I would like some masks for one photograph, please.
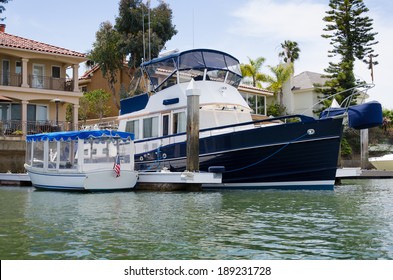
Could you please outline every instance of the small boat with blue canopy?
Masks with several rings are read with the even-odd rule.
[[[138,174],[134,169],[134,135],[131,133],[109,130],[92,130],[88,131],[76,131],[58,132],[28,135],[26,140],[27,144],[25,169],[27,170],[33,185],[37,188],[60,190],[71,190],[94,191],[131,189],[136,185]]]

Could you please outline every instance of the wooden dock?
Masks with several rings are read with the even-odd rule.
[[[32,185],[28,174],[26,173],[0,173],[0,185],[3,186],[30,186]]]
[[[213,175],[214,173],[198,174],[194,181],[194,176],[187,174],[179,175],[179,174],[167,176],[168,180],[162,181],[163,177],[162,174],[159,176],[153,176],[150,174],[143,172],[140,174],[143,178],[140,183],[139,189],[155,189],[150,185],[157,185],[161,184],[156,180],[159,179],[162,185],[167,185],[171,183],[177,184],[182,183],[190,184],[191,183],[205,183],[210,180],[214,181],[214,183],[218,182],[221,178],[217,174]],[[336,180],[339,181],[343,179],[380,179],[393,178],[393,171],[367,170],[356,168],[338,168],[336,175]],[[27,173],[0,173],[0,186],[30,186],[32,185],[29,177]],[[172,176],[178,176],[175,181]],[[167,189],[167,187],[162,187],[162,189]]]
[[[160,172],[139,172],[137,186],[136,184],[135,190],[154,190],[158,191],[179,190],[201,190],[201,185],[205,183],[212,184],[217,184],[222,182],[222,173],[208,172],[190,172],[186,171],[182,172],[175,172],[164,171]],[[31,186],[32,184],[29,175],[26,173],[0,173],[0,186]]]
[[[367,170],[358,168],[338,168],[337,171],[336,175],[336,179],[378,179],[389,178],[393,178],[393,171],[388,171],[374,170],[376,169],[371,170]]]

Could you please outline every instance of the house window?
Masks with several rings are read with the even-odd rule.
[[[253,111],[254,114],[263,115],[265,115],[266,98],[265,96],[250,94],[244,94],[242,93],[243,98],[245,99],[250,107]]]
[[[29,104],[27,106],[27,121],[47,121],[48,119],[48,113],[47,106],[43,105]]]
[[[0,103],[0,120],[2,121],[6,121],[10,119],[10,104],[8,103]]]
[[[52,77],[55,78],[60,78],[60,70],[61,70],[59,66],[52,66]]]
[[[15,64],[15,73],[17,74],[21,74],[22,72],[22,62],[20,61],[16,61]]]
[[[21,120],[22,116],[22,108],[21,104],[11,104],[11,120]]]
[[[152,118],[147,118],[143,119],[143,136],[144,138],[157,137],[158,135],[158,117],[150,117]]]
[[[38,64],[33,64],[32,83],[32,87],[35,88],[44,88],[44,74],[45,70],[44,65]]]
[[[8,60],[3,60],[2,63],[2,72],[1,81],[1,85],[9,85],[10,79],[10,61]]]
[[[139,139],[139,120],[137,120],[127,121],[125,131],[134,134],[135,139]]]

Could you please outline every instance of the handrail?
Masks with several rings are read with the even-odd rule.
[[[352,102],[353,98],[357,95],[359,95],[363,93],[363,96],[365,96],[367,91],[375,86],[374,84],[361,84],[354,87],[345,90],[334,94],[319,100],[318,102],[314,104],[310,107],[303,111],[301,114],[305,114],[308,111],[313,109],[318,105],[323,103],[324,101],[335,98],[336,96],[344,93],[349,91],[353,92],[348,96],[341,102],[340,107],[348,109],[348,108]],[[362,90],[358,90],[362,88],[365,88]],[[365,97],[362,101],[364,102]]]
[[[252,121],[228,125],[209,128],[201,129],[200,128],[199,132],[206,132],[215,130],[219,130],[228,128],[239,127],[254,124],[266,122],[271,122],[295,118],[300,118],[303,122],[307,122],[309,120],[314,118],[303,115],[299,114],[294,115],[281,116],[279,117],[269,118],[261,120]],[[140,143],[148,141],[160,140],[162,139],[186,135],[186,132],[181,132],[183,133],[172,134],[164,136],[151,138],[149,138],[133,141],[136,143]]]

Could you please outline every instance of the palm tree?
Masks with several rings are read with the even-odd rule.
[[[293,41],[287,40],[285,40],[284,43],[281,43],[281,47],[283,48],[283,51],[279,53],[279,57],[283,57],[285,63],[292,63],[299,58],[300,48],[298,47],[298,43]]]
[[[285,82],[289,80],[294,70],[293,67],[293,63],[288,63],[290,64],[280,64],[274,67],[273,66],[269,66],[270,71],[273,73],[273,76],[267,76],[267,83],[270,85],[266,88],[274,92],[274,95],[277,100],[277,94],[279,97],[279,104],[282,109],[284,107],[283,102],[283,86]]]
[[[241,70],[243,77],[251,77],[252,81],[252,85],[255,87],[262,87],[261,82],[265,82],[266,80],[266,75],[262,73],[259,72],[261,68],[263,63],[265,62],[265,58],[261,57],[258,57],[258,58],[254,60],[248,57],[249,60],[249,64],[241,64]]]

